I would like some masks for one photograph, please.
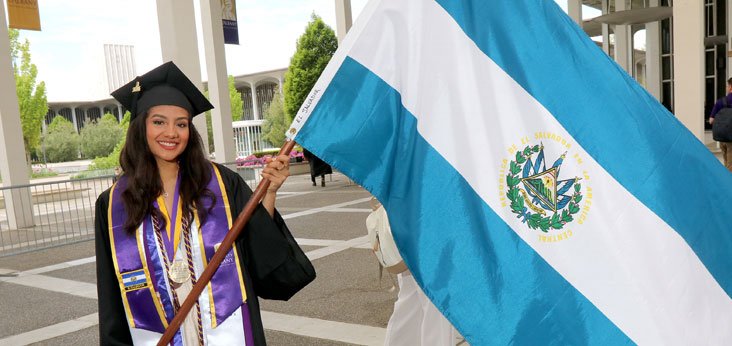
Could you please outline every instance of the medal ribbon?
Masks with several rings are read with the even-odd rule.
[[[163,253],[165,269],[168,275],[170,290],[173,298],[174,310],[175,314],[180,308],[180,300],[175,289],[175,284],[179,284],[171,278],[170,263],[167,258],[166,251],[162,243],[162,226],[158,217],[154,213],[152,216],[154,230],[158,243],[160,246]],[[187,266],[188,273],[190,274],[189,279],[194,286],[196,283],[196,277],[195,270],[190,242],[190,223],[187,216],[182,219],[182,232],[186,254]],[[195,304],[196,310],[197,334],[200,346],[204,344],[201,309],[197,299]],[[171,321],[174,316],[170,316]]]
[[[165,232],[162,232],[162,246],[164,246],[168,261],[172,262],[175,257],[175,254],[180,244],[182,229],[182,202],[180,198],[180,189],[181,175],[179,171],[177,178],[174,191],[173,192],[173,202],[171,205],[171,210],[167,210],[164,195],[159,196],[157,200],[154,204],[161,212],[166,219]]]

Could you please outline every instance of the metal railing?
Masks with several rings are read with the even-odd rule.
[[[0,188],[0,257],[53,246],[72,243],[94,238],[94,206],[97,196],[112,185],[113,175],[92,178],[57,181],[4,187]]]
[[[98,196],[112,185],[114,176],[109,174],[92,178],[76,179],[0,187],[0,257],[6,256],[94,239],[94,230],[95,203]],[[229,168],[237,172],[253,190],[260,181],[261,165],[243,166],[241,162],[224,164]]]

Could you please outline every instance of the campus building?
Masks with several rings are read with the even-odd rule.
[[[276,93],[282,94],[282,90],[286,68],[235,76],[235,86],[241,95],[243,103],[243,110],[240,120],[235,122],[233,127],[237,157],[246,156],[256,151],[268,148],[272,146],[261,139],[261,127],[264,119],[264,115]],[[44,128],[50,124],[56,116],[61,116],[72,122],[78,133],[88,123],[98,120],[105,114],[112,114],[120,121],[126,110],[117,101],[110,97],[100,100],[78,101],[53,101],[48,103],[49,109],[44,122]],[[129,66],[130,60],[120,59],[107,59],[107,75],[113,75],[119,71],[134,71],[134,62]],[[105,56],[108,48],[114,45],[105,45]],[[131,80],[137,75],[133,74],[126,79]],[[132,46],[124,46],[127,51],[131,50]],[[110,88],[116,89],[110,81]],[[207,88],[207,82],[203,82],[204,88]],[[125,80],[120,78],[115,78],[114,80]]]
[[[728,67],[732,61],[728,55],[730,40],[727,34],[732,28],[729,0],[566,0],[569,14],[585,31],[622,68],[673,113],[701,140],[707,144],[711,143],[710,127],[707,122],[708,116],[715,101],[726,94],[726,81],[730,74]],[[600,14],[592,18],[583,18],[583,12]]]

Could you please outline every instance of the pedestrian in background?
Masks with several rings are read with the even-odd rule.
[[[325,174],[333,174],[331,166],[307,150],[303,148],[303,156],[307,159],[309,163],[312,186],[316,186],[316,177],[320,176],[321,180],[321,186],[325,188]]]

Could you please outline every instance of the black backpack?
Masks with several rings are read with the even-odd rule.
[[[722,98],[723,106],[714,117],[714,121],[712,125],[713,139],[720,142],[732,142],[732,108],[730,108],[727,102],[727,96]]]

